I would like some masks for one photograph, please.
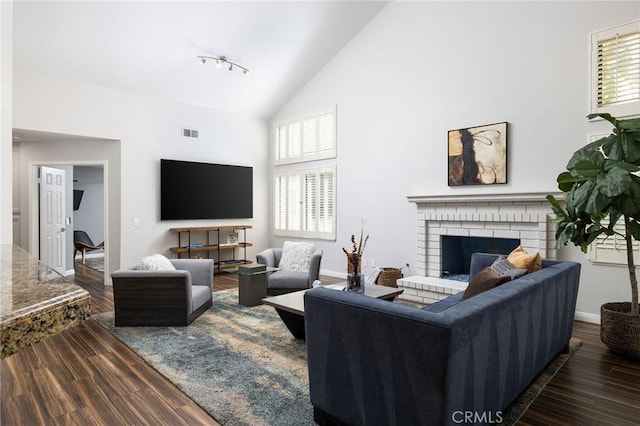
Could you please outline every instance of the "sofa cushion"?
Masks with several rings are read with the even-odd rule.
[[[205,303],[211,298],[211,291],[209,287],[202,285],[192,285],[192,308],[191,312],[195,311]]]
[[[512,279],[517,278],[527,273],[527,269],[523,269],[517,268],[510,262],[508,260],[506,256],[502,255],[497,258],[490,267],[496,276],[508,276]]]
[[[467,288],[462,297],[462,301],[467,299],[511,280],[511,277],[507,275],[503,276],[497,276],[490,266],[480,271],[472,277]]]
[[[309,287],[308,282],[309,281],[308,272],[297,271],[293,271],[281,269],[272,273],[269,277],[268,282],[268,288],[283,288],[304,289]]]
[[[175,268],[168,258],[160,254],[153,254],[155,255],[143,257],[140,261],[136,266],[135,269],[140,270],[147,270],[151,271],[160,270],[175,270]]]
[[[530,272],[534,272],[542,268],[542,263],[540,253],[530,254],[521,246],[519,246],[511,252],[507,257],[508,261],[512,263],[516,268],[526,269]]]
[[[456,305],[462,301],[462,297],[464,292],[460,292],[456,294],[422,308],[421,309],[425,311],[436,313],[442,312]]]
[[[282,269],[293,271],[302,271],[308,274],[310,259],[314,251],[314,245],[306,242],[299,242],[285,241],[283,245],[282,255],[278,267]]]

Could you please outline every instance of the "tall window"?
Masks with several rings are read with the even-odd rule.
[[[640,20],[591,34],[592,54],[592,95],[591,108],[592,112],[607,112],[618,117],[640,114]]]
[[[274,176],[274,234],[280,236],[292,236],[323,239],[335,239],[336,218],[335,214],[336,166],[302,170],[275,171]]]
[[[274,122],[273,129],[273,138],[274,166],[273,175],[274,235],[285,236],[336,240],[336,165],[326,165],[326,159],[336,158],[336,106],[318,112],[293,119]],[[301,163],[307,163],[303,168],[299,168]]]

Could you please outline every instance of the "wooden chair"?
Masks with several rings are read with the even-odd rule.
[[[82,264],[85,265],[86,253],[89,251],[99,250],[104,248],[104,242],[96,245],[85,231],[80,230],[76,230],[74,233],[74,259],[77,252],[80,251],[82,254]]]

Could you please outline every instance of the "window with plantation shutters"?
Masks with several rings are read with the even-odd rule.
[[[640,20],[591,34],[592,54],[592,101],[591,109],[593,113],[609,113],[617,117],[621,117],[640,114]]]
[[[325,110],[294,119],[274,122],[274,164],[278,165],[325,159],[336,157],[336,107],[334,106]]]
[[[589,259],[595,263],[601,263],[627,265],[626,242],[622,236],[615,234],[610,236],[600,235],[589,247]],[[638,241],[633,240],[633,248],[635,264],[640,266],[640,253]],[[624,223],[621,218],[616,224],[615,229],[617,232],[624,233]],[[602,223],[605,227],[609,224],[608,220],[603,220]]]
[[[282,120],[273,123],[273,219],[274,235],[279,236],[336,240],[336,166],[327,164],[325,160],[335,158],[337,154],[336,129],[336,106],[292,119]],[[292,169],[301,166],[294,164],[308,162],[304,169]]]
[[[274,234],[278,236],[287,236],[324,239],[336,239],[335,203],[336,175],[336,166],[309,169],[280,171],[274,171]]]

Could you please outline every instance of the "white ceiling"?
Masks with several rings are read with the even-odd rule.
[[[35,72],[59,78],[79,81],[207,107],[227,112],[270,119],[286,101],[312,77],[385,6],[387,2],[351,1],[325,1],[255,2],[233,1],[168,2],[164,1],[122,2],[91,1],[81,2],[29,2],[19,1],[14,4],[14,70]],[[200,64],[196,55],[224,56],[250,69],[250,75],[215,67],[214,63]]]

